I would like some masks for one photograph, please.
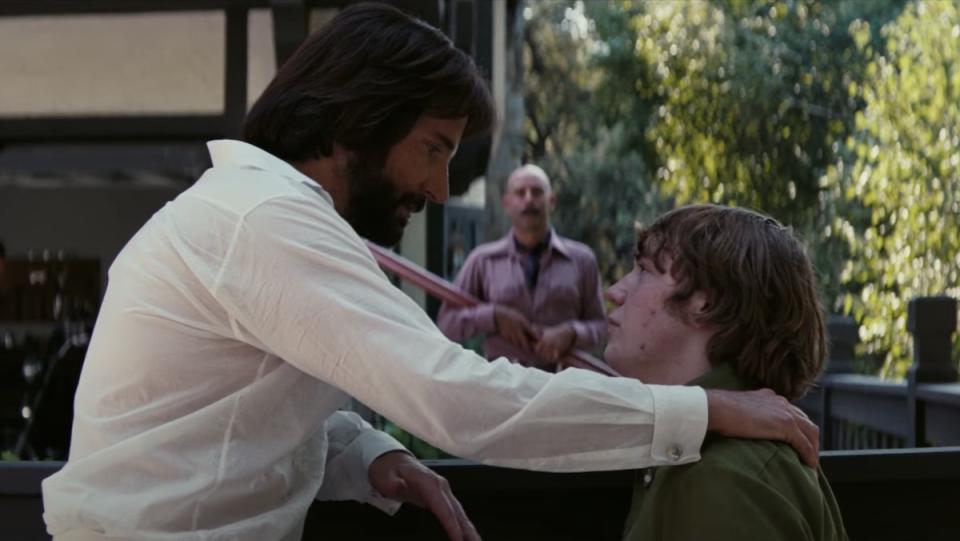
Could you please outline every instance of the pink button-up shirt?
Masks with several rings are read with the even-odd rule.
[[[484,352],[489,360],[502,356],[522,364],[552,369],[554,364],[530,352],[522,351],[497,335],[494,317],[494,305],[499,304],[511,307],[526,316],[531,323],[545,327],[571,321],[576,334],[574,348],[591,349],[606,339],[606,325],[600,278],[595,256],[590,248],[583,244],[551,233],[549,247],[541,253],[539,276],[534,290],[527,288],[524,271],[526,254],[517,250],[512,231],[499,240],[481,245],[472,251],[456,279],[457,286],[484,302],[476,307],[460,309],[443,304],[436,324],[449,338],[459,341],[485,333]]]

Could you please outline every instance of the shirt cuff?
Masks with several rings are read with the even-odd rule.
[[[362,450],[363,471],[367,473],[373,461],[380,456],[388,452],[397,451],[409,452],[402,444],[385,432],[374,430],[363,432],[352,445],[359,445]],[[388,514],[393,515],[399,510],[402,502],[385,497],[375,490],[369,483],[369,475],[365,475],[365,496],[362,501],[375,507]]]
[[[656,465],[677,465],[696,461],[700,459],[700,450],[707,430],[708,414],[707,399],[705,391],[701,387],[649,385],[654,400],[654,430],[651,448],[651,457]]]
[[[496,332],[495,309],[495,305],[491,303],[479,305],[473,308],[474,312],[474,318],[478,330],[483,333],[490,334]]]
[[[586,344],[590,341],[589,330],[587,325],[577,320],[571,322],[575,334],[575,338],[572,347],[583,348],[591,347],[596,344]]]

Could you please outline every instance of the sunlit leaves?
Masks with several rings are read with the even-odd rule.
[[[753,207],[771,214],[804,234],[819,269],[828,310],[853,314],[862,325],[863,353],[886,359],[886,374],[901,375],[911,354],[905,324],[907,303],[913,296],[947,294],[960,298],[960,206],[957,189],[960,160],[960,3],[951,1],[859,0],[804,0],[614,1],[568,2],[531,2],[530,44],[541,49],[539,66],[531,57],[526,92],[530,115],[527,157],[544,163],[557,180],[563,198],[557,216],[561,228],[597,247],[602,268],[615,275],[617,258],[629,245],[631,216],[649,217],[674,200],[680,203],[705,201]]]
[[[648,86],[634,55],[635,32],[629,27],[631,9],[612,2],[529,2],[525,39],[526,66],[524,90],[527,117],[525,158],[542,166],[552,178],[558,199],[555,221],[560,232],[589,244],[596,254],[606,282],[614,281],[628,271],[635,237],[633,225],[636,220],[649,220],[666,209],[667,205],[652,182],[643,136],[646,119],[651,113],[648,103],[638,97],[638,89]]]
[[[868,352],[884,355],[886,373],[901,376],[910,362],[910,342],[906,327],[906,302],[914,296],[948,294],[960,298],[960,200],[957,193],[960,180],[960,29],[960,11],[956,3],[935,1],[910,4],[895,21],[879,30],[884,42],[878,50],[866,44],[867,24],[851,25],[857,44],[871,57],[862,86],[855,89],[867,104],[856,120],[856,131],[840,151],[844,164],[827,171],[822,183],[837,197],[823,208],[840,227],[828,231],[835,236],[841,231],[851,253],[841,278],[849,291],[838,303],[853,313],[861,323],[861,337]]]
[[[850,117],[859,103],[842,91],[856,87],[857,76],[846,68],[860,57],[851,37],[832,31],[836,27],[846,28],[847,13],[866,6],[867,2],[830,3],[828,10],[819,2],[727,2],[646,2],[644,12],[634,16],[631,22],[640,37],[635,49],[653,84],[646,89],[648,98],[662,101],[657,115],[646,134],[663,160],[656,173],[666,192],[673,193],[683,202],[708,201],[758,208],[800,228],[813,227],[816,216],[820,172],[833,161],[832,141],[846,136]],[[866,45],[870,38],[858,38]]]

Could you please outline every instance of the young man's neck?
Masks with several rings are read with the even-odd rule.
[[[539,244],[546,238],[550,231],[549,223],[543,227],[533,228],[520,228],[516,226],[513,227],[513,233],[515,238],[518,243],[526,248],[532,248]]]
[[[686,384],[700,377],[709,372],[713,368],[706,356],[702,356],[702,357],[692,360],[690,364],[684,367],[684,370],[678,372],[676,384]]]
[[[710,337],[693,332],[687,339],[674,350],[669,353],[669,362],[656,363],[648,367],[639,379],[647,383],[666,385],[684,385],[709,372],[712,368],[706,353],[706,344]]]

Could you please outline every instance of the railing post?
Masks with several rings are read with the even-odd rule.
[[[821,380],[821,385],[820,394],[821,403],[819,424],[820,432],[820,450],[829,450],[834,448],[834,442],[835,436],[833,433],[832,410],[832,386],[827,382]]]
[[[832,314],[827,317],[828,353],[826,366],[820,381],[820,446],[822,450],[828,450],[836,447],[831,403],[833,389],[830,381],[829,374],[854,373],[855,347],[858,340],[858,327],[854,319],[849,316]]]
[[[849,316],[830,314],[827,319],[827,332],[829,344],[829,349],[825,373],[854,373],[855,347],[858,341],[858,327],[854,319]]]
[[[951,337],[957,326],[957,300],[946,296],[918,297],[909,302],[907,327],[913,336],[913,362],[907,372],[908,400],[909,418],[912,424],[907,443],[911,447],[923,446],[925,442],[925,419],[922,402],[918,400],[916,391],[919,384],[928,383],[957,382],[958,372],[952,361],[952,344]]]

